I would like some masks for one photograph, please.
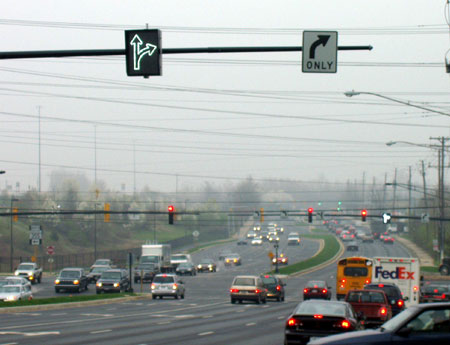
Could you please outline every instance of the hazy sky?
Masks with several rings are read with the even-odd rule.
[[[93,181],[96,155],[97,177],[118,191],[124,183],[126,191],[133,191],[135,170],[137,190],[146,186],[161,191],[174,191],[177,174],[179,188],[198,185],[206,180],[223,184],[225,178],[237,181],[250,175],[257,179],[290,179],[314,181],[324,178],[330,181],[361,180],[365,171],[366,181],[392,179],[394,169],[398,167],[400,181],[407,181],[408,166],[413,166],[414,181],[421,184],[419,164],[436,165],[436,152],[429,149],[399,144],[389,147],[384,144],[392,140],[436,145],[430,137],[449,136],[450,117],[399,104],[368,94],[347,99],[343,93],[349,90],[371,92],[450,113],[450,74],[445,73],[444,59],[450,46],[450,28],[444,15],[450,13],[443,0],[242,1],[59,1],[28,1],[1,1],[0,6],[1,51],[85,49],[123,49],[125,29],[158,28],[162,31],[162,45],[166,48],[219,46],[302,46],[302,30],[338,30],[338,45],[373,45],[373,51],[342,51],[338,53],[338,70],[336,74],[306,74],[301,71],[301,53],[201,54],[163,55],[163,76],[146,79],[126,76],[124,57],[0,60],[1,169],[8,172],[0,178],[15,186],[18,181],[22,190],[37,186],[39,154],[38,145],[38,108],[41,115],[41,156],[42,190],[48,190],[49,173],[61,167],[70,172],[84,173]],[[436,181],[437,170],[431,167],[426,170],[431,182]]]

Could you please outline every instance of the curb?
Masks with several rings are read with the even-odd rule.
[[[72,302],[53,304],[40,305],[26,306],[10,307],[0,308],[0,314],[17,313],[39,311],[54,310],[70,308],[75,308],[89,306],[106,305],[104,304],[121,303],[131,301],[151,299],[151,293],[143,295],[117,298],[97,300],[92,301],[76,302]]]
[[[345,248],[341,240],[337,238],[336,239],[340,245],[340,249],[336,254],[335,256],[328,260],[324,262],[323,263],[308,269],[289,275],[289,277],[297,277],[317,271],[323,268],[336,262],[343,254],[345,250]],[[318,250],[318,251],[313,257],[319,254],[323,249],[322,247],[322,250]],[[323,243],[323,240],[319,240],[322,241]]]

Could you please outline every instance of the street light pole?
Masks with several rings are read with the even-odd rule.
[[[388,97],[378,93],[370,92],[357,92],[353,90],[352,91],[348,91],[344,93],[345,96],[350,97],[361,95],[361,94],[366,95],[370,95],[385,99],[390,101],[417,108],[431,112],[436,113],[447,116],[450,116],[450,113],[446,113],[441,111],[414,104],[408,101],[409,102],[402,101],[394,98]]]
[[[11,198],[10,209],[11,214],[10,219],[10,271],[13,272],[13,254],[14,250],[13,241],[13,214],[12,216],[13,210],[13,202],[19,201],[19,199],[13,197]]]

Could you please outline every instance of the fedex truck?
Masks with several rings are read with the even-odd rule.
[[[382,257],[381,257],[373,257],[374,266],[372,272],[372,283],[396,284],[399,288],[402,294],[407,306],[418,304],[419,302],[420,290],[419,292],[420,284],[420,264],[417,258]]]

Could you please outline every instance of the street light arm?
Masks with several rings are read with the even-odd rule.
[[[385,99],[394,102],[413,107],[417,108],[431,112],[436,113],[450,117],[450,114],[444,112],[429,108],[418,105],[408,102],[403,101],[376,93],[370,92],[357,92],[353,90],[352,91],[348,91],[343,94],[348,97],[356,96],[362,94],[371,95]]]

